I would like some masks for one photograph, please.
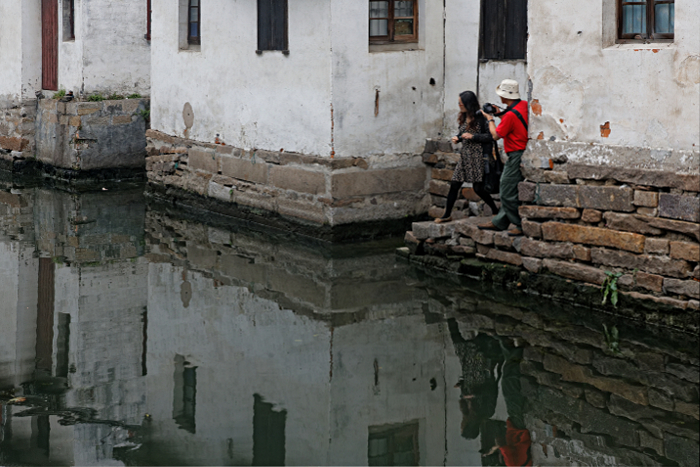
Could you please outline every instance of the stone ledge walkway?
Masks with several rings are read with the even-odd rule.
[[[398,250],[397,254],[422,265],[442,269],[454,273],[500,282],[508,288],[521,288],[529,293],[545,295],[586,306],[662,324],[691,330],[697,329],[700,305],[695,288],[688,287],[685,299],[649,294],[649,281],[657,278],[640,270],[622,273],[617,281],[620,298],[619,306],[629,308],[625,313],[609,304],[602,306],[602,288],[607,275],[603,268],[581,263],[590,260],[591,248],[573,242],[547,242],[531,238],[525,235],[512,237],[505,232],[480,230],[476,224],[488,222],[491,217],[468,217],[439,225],[433,221],[412,223],[412,231],[406,232],[404,240],[406,247]],[[683,318],[677,315],[682,310],[695,312]],[[671,286],[673,281],[682,282],[672,278],[660,278]],[[687,281],[683,284],[700,285],[696,280]],[[559,285],[552,287],[549,279],[555,279]],[[507,269],[494,273],[497,268]],[[529,208],[521,207],[522,212]],[[656,313],[664,316],[651,316]]]

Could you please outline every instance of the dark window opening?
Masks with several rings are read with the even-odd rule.
[[[417,42],[418,38],[418,4],[417,0],[387,0],[377,1],[371,0],[369,3],[369,35],[370,43],[377,44],[399,42]]]
[[[258,0],[258,52],[265,51],[288,51],[288,0]]]
[[[62,4],[62,35],[63,41],[71,41],[75,40],[75,0],[64,0]]]
[[[286,410],[282,410],[274,411],[273,404],[265,402],[263,398],[258,394],[254,394],[254,420],[253,418],[254,430],[253,465],[284,465],[285,459],[285,442]]]
[[[188,44],[201,44],[201,9],[200,0],[189,0],[188,13]]]
[[[526,60],[527,46],[528,23],[527,19],[528,5],[527,0],[481,0],[480,39],[479,58],[483,60]]]
[[[195,417],[196,399],[196,367],[191,366],[190,362],[185,361],[184,357],[177,355],[175,359],[174,389],[173,404],[173,419],[177,423],[178,427],[191,433],[195,433],[196,429]]]
[[[419,425],[418,420],[404,424],[394,425],[373,426],[369,427],[368,446],[368,465],[373,466],[377,465],[394,466],[415,466],[419,465],[419,448],[418,439]]]
[[[151,40],[151,34],[152,12],[152,0],[147,0],[146,5],[146,30],[145,39],[149,41]]]
[[[674,32],[675,0],[652,0],[632,1],[618,0],[618,39],[641,40],[674,39]]]

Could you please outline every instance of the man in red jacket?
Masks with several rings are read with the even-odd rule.
[[[504,149],[508,157],[501,177],[499,194],[501,203],[500,211],[489,223],[478,225],[480,229],[495,230],[506,230],[511,223],[515,225],[515,229],[509,231],[509,235],[522,235],[521,220],[518,211],[519,202],[518,197],[518,184],[524,179],[520,170],[521,158],[528,141],[528,103],[520,99],[518,82],[510,79],[504,79],[495,91],[501,98],[502,103],[506,104],[507,108],[503,111],[496,107],[498,111],[496,115],[501,117],[500,125],[496,126],[493,115],[484,113],[489,123],[489,130],[495,140],[504,139]]]

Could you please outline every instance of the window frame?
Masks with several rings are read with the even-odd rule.
[[[655,6],[658,4],[675,4],[675,0],[646,0],[640,1],[620,0],[616,0],[617,8],[617,43],[641,43],[646,41],[661,42],[673,42],[674,38],[675,28],[673,33],[658,33],[654,32],[655,28]],[[637,33],[623,33],[623,22],[624,24],[623,7],[627,5],[642,5],[646,6],[646,33],[642,35]],[[641,35],[642,39],[635,39],[636,35]]]
[[[202,0],[197,0],[197,6],[193,6],[192,3],[193,0],[188,0],[187,15],[187,43],[190,45],[201,45],[201,6]],[[191,12],[193,8],[197,8],[197,36],[190,36],[191,29],[191,25],[196,22],[191,20]]]
[[[413,17],[396,17],[394,13],[395,9],[395,0],[383,0],[388,2],[388,17],[375,18],[369,17],[369,8],[370,2],[379,0],[368,0],[368,29],[372,20],[387,19],[387,30],[388,34],[384,36],[368,36],[370,45],[377,45],[403,43],[415,43],[419,41],[418,33],[419,29],[419,0],[408,0],[413,2]],[[402,19],[413,19],[413,35],[407,35],[395,36],[394,31],[395,22]]]

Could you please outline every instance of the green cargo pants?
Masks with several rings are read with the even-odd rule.
[[[500,181],[500,193],[499,191],[501,206],[499,212],[492,220],[493,224],[500,230],[506,230],[511,223],[521,228],[521,219],[518,212],[519,203],[518,188],[518,184],[524,179],[520,169],[521,157],[524,151],[513,151],[508,154],[508,160],[505,165],[503,171]]]

